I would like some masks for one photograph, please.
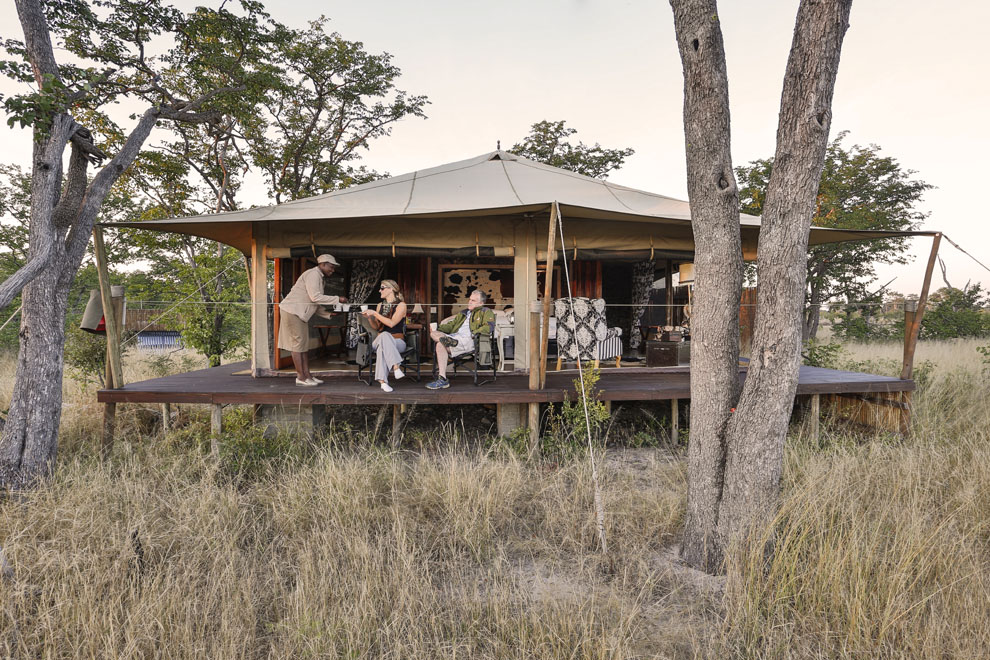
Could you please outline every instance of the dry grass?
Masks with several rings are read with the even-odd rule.
[[[777,550],[772,559],[735,551],[725,597],[712,604],[664,559],[680,533],[686,485],[683,460],[664,451],[609,449],[603,468],[610,557],[597,552],[588,463],[580,458],[556,464],[528,463],[441,429],[417,452],[389,452],[354,437],[346,428],[309,453],[264,462],[260,477],[235,476],[203,455],[197,439],[205,423],[197,419],[165,441],[142,412],[124,413],[125,438],[108,464],[95,460],[91,450],[100,419],[92,394],[67,381],[61,460],[53,482],[25,496],[0,503],[0,540],[16,576],[0,583],[0,655],[18,657],[638,658],[644,657],[969,658],[990,656],[990,383],[977,369],[975,346],[928,357],[924,343],[919,358],[941,360],[932,381],[918,396],[913,438],[865,437],[827,426],[820,445],[796,435],[789,441],[782,510],[771,530]],[[9,396],[12,376],[0,379],[0,401]]]

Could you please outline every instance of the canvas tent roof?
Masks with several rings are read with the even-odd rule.
[[[359,248],[392,244],[406,247],[453,249],[481,245],[496,249],[515,246],[514,227],[522,217],[547,218],[552,202],[558,202],[568,240],[585,249],[616,251],[642,249],[693,252],[689,202],[622,186],[532,161],[502,150],[456,162],[384,179],[309,198],[249,210],[158,221],[106,224],[110,227],[129,227],[189,234],[221,241],[246,253],[250,251],[253,225],[266,224],[269,246],[280,248],[311,245]],[[895,232],[812,229],[811,244],[911,235],[927,232]],[[741,215],[744,251],[753,256],[759,229],[759,218]]]

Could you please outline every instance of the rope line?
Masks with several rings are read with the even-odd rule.
[[[607,554],[608,549],[604,523],[604,508],[603,501],[594,454],[594,448],[591,437],[590,420],[580,350],[577,354],[577,363],[582,402],[586,425],[586,430],[594,491],[594,499],[598,532],[603,554]],[[573,298],[565,250],[563,256],[564,276],[567,287],[568,301],[571,309],[572,331],[576,334],[576,324],[573,303]],[[558,205],[557,212],[557,222],[562,246],[565,246],[561,215]],[[529,366],[534,369],[534,364]]]
[[[134,333],[131,337],[121,342],[120,347],[122,348],[130,342],[137,340],[139,334],[153,325],[159,323],[161,319],[176,309],[191,298],[199,294],[200,290],[213,283],[228,272],[235,266],[240,267],[241,261],[234,261],[225,269],[210,280],[199,287],[191,294],[184,299],[177,302],[157,317],[142,328]],[[254,303],[246,303],[250,305]]]
[[[964,254],[969,257],[979,265],[990,273],[990,267],[988,267],[977,259],[956,243],[953,240],[943,233],[942,236],[953,246]]]
[[[1,332],[23,309],[23,305],[20,305],[13,313],[0,327]]]

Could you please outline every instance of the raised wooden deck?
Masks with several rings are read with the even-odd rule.
[[[573,382],[577,377],[576,370],[547,373],[547,388],[533,392],[528,389],[528,375],[501,372],[496,382],[474,387],[469,375],[458,373],[448,390],[431,391],[424,388],[427,378],[419,383],[408,377],[396,383],[394,393],[384,393],[377,385],[370,387],[349,373],[326,377],[323,385],[310,388],[296,386],[292,377],[253,378],[242,372],[249,366],[244,362],[128,384],[122,389],[98,391],[98,401],[105,403],[139,402],[150,403],[253,404],[305,405],[324,404],[473,404],[555,402],[564,401],[566,392],[574,392]],[[690,370],[686,367],[656,368],[638,368],[602,369],[599,384],[602,401],[620,401],[690,399]],[[797,394],[873,394],[911,391],[916,388],[913,381],[868,374],[811,367],[801,367]],[[740,369],[740,379],[745,379],[745,369]]]

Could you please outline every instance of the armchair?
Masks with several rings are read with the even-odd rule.
[[[376,358],[376,352],[372,344],[377,333],[373,333],[362,327],[359,333],[355,360],[358,366],[358,379],[371,386],[374,382],[374,374]],[[410,370],[410,375],[419,383],[421,379],[421,360],[419,344],[420,338],[420,333],[418,329],[412,329],[407,326],[404,336],[406,348],[401,354],[403,366],[409,370],[415,364],[415,375]],[[366,368],[368,371],[366,380],[363,373]]]
[[[621,328],[617,327],[608,328],[605,316],[605,301],[601,299],[577,298],[554,300],[557,329],[558,358],[556,369],[560,370],[563,360],[574,361],[579,358],[583,361],[593,361],[596,369],[601,360],[615,358],[615,366],[620,368],[622,351]]]
[[[467,364],[467,369],[472,373],[474,386],[479,386],[497,380],[497,370],[499,366],[499,346],[492,333],[479,332],[472,335],[474,348],[470,351],[449,357],[453,372],[456,376],[458,366],[463,367]],[[491,370],[491,378],[479,381],[479,372]],[[437,324],[431,322],[431,330],[436,330]],[[434,376],[438,375],[436,364],[434,362]]]

